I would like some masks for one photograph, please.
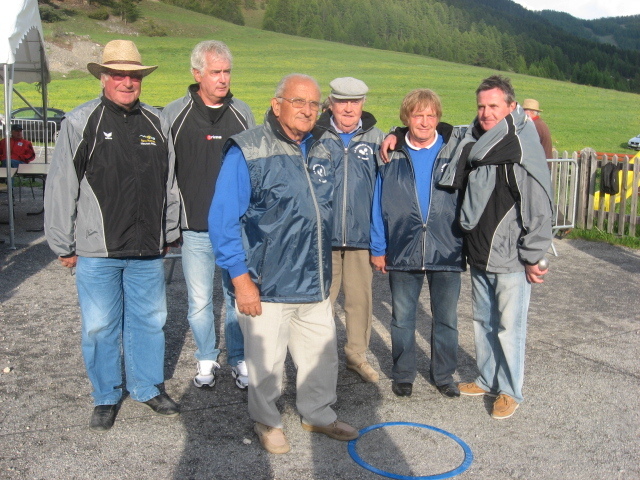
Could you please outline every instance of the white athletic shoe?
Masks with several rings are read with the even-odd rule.
[[[205,361],[198,361],[197,366],[197,373],[193,380],[195,386],[199,388],[204,386],[209,387],[213,387],[216,382],[216,370],[221,368],[219,364],[215,361],[203,360]]]
[[[241,389],[247,389],[249,381],[248,376],[248,372],[246,364],[244,360],[240,360],[235,367],[232,367],[232,375],[235,380],[236,386]]]

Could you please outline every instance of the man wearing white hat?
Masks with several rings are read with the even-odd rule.
[[[539,115],[542,111],[537,100],[531,99],[525,99],[522,105],[524,111],[533,122],[540,138],[540,142],[543,147],[547,159],[552,159],[552,141],[550,131],[546,123],[541,119]]]
[[[164,382],[164,326],[167,313],[162,255],[179,236],[179,198],[175,178],[173,148],[167,140],[168,125],[162,121],[157,110],[139,102],[142,80],[158,67],[143,65],[135,43],[127,40],[113,40],[105,46],[101,63],[88,63],[87,68],[103,84],[102,96],[81,105],[66,115],[56,145],[45,193],[45,232],[49,244],[63,266],[76,269],[76,281],[82,320],[82,348],[86,369],[93,387],[94,409],[90,422],[92,431],[103,432],[112,428],[125,388],[133,400],[145,403],[159,415],[178,416],[179,408],[168,395],[157,388]],[[126,379],[121,375],[123,362]]]
[[[330,293],[332,305],[336,300],[341,288],[343,289],[347,339],[345,350],[347,368],[354,371],[366,382],[377,382],[380,376],[367,360],[366,354],[370,340],[372,320],[372,282],[373,272],[369,259],[371,208],[377,169],[376,154],[384,136],[383,132],[375,126],[376,120],[373,115],[363,110],[368,88],[363,81],[350,77],[335,78],[330,83],[329,109],[323,113],[318,122],[318,127],[325,129],[320,141],[329,149],[334,162],[335,179],[333,206],[332,263],[332,283]]]

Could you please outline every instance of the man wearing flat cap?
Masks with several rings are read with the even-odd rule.
[[[550,131],[547,125],[540,117],[541,110],[538,101],[533,99],[525,99],[522,106],[525,113],[533,122],[537,131],[547,159],[552,159],[552,141]]]
[[[333,202],[332,263],[332,282],[330,294],[332,304],[336,302],[341,286],[344,293],[344,304],[347,338],[345,349],[347,368],[353,370],[366,382],[377,382],[380,376],[367,360],[366,354],[370,339],[372,320],[372,279],[373,271],[369,261],[371,208],[377,169],[376,153],[384,136],[381,130],[375,127],[376,121],[373,115],[363,110],[368,86],[362,81],[351,77],[335,78],[330,83],[329,107],[319,119],[318,126],[324,130],[320,141],[330,150],[335,170],[335,184]]]
[[[57,140],[45,193],[45,232],[49,244],[63,266],[76,269],[76,281],[82,320],[82,348],[86,369],[93,387],[94,409],[90,422],[92,431],[103,432],[112,428],[125,388],[133,400],[145,403],[159,415],[176,416],[180,410],[170,397],[158,388],[164,381],[164,326],[167,314],[162,256],[179,235],[179,199],[174,170],[174,156],[171,144],[167,141],[168,125],[161,120],[159,111],[139,102],[143,78],[158,67],[143,65],[136,44],[127,40],[113,40],[105,46],[101,63],[89,63],[87,68],[102,84],[102,96],[81,105],[67,114]],[[122,363],[126,379],[122,378]]]

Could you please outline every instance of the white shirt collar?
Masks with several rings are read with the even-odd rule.
[[[429,145],[425,147],[419,147],[415,146],[410,142],[409,137],[409,133],[407,132],[405,139],[407,145],[410,149],[418,151],[418,150],[425,149],[429,149],[433,147],[436,143],[438,141],[439,135],[437,132],[432,143]]]

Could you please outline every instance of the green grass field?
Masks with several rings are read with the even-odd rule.
[[[217,19],[157,2],[144,1],[140,4],[144,17],[165,28],[171,37],[131,37],[139,47],[146,64],[157,64],[161,67],[144,81],[142,100],[153,105],[164,105],[184,94],[187,86],[192,80],[189,69],[189,56],[192,48],[199,40],[215,38],[226,42],[234,53],[233,94],[249,103],[260,124],[277,82],[283,75],[294,72],[306,73],[317,78],[323,89],[323,96],[328,95],[328,82],[338,76],[354,76],[363,80],[371,87],[366,109],[374,114],[383,130],[399,124],[398,109],[404,94],[415,88],[426,87],[437,91],[443,100],[444,112],[443,121],[455,124],[469,124],[475,114],[474,90],[483,78],[496,72],[492,70],[450,63],[419,56],[345,45],[284,35],[230,24]],[[544,111],[543,117],[551,129],[555,147],[561,152],[591,147],[599,151],[632,153],[625,148],[627,140],[640,132],[640,95],[619,92],[508,73],[513,82],[519,100],[532,97],[539,100]],[[49,86],[49,104],[67,110],[99,94],[99,83],[86,72],[75,72],[63,78],[57,74]],[[44,25],[48,40],[63,32],[87,35],[94,41],[103,44],[112,39],[128,37],[107,31],[100,23],[79,15],[67,21]],[[37,95],[32,87],[18,84],[18,90],[37,103]],[[14,109],[23,105],[14,95]]]

